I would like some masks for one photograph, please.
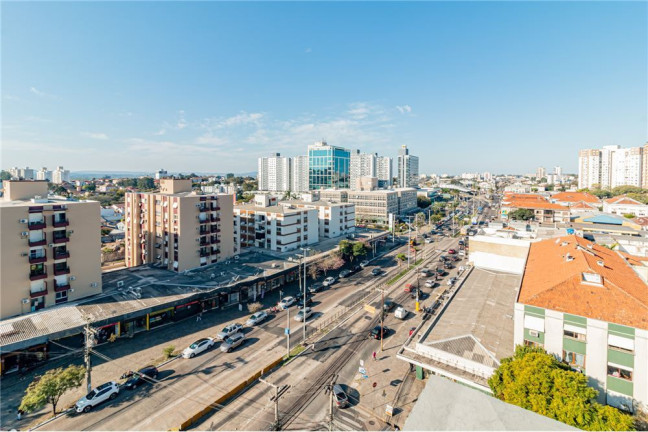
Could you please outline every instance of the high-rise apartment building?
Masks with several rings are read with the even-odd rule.
[[[52,177],[52,172],[46,169],[48,168],[44,167],[43,168],[37,171],[36,174],[36,180],[44,180],[51,181]]]
[[[9,169],[9,173],[11,174],[12,178],[17,179],[26,180],[30,180],[34,179],[34,170],[28,167],[24,168],[13,167]]]
[[[350,189],[356,189],[358,179],[365,177],[377,177],[377,153],[360,153],[360,150],[355,150],[351,152],[350,161]]]
[[[159,180],[167,176],[168,175],[167,171],[163,169],[160,169],[155,172],[154,177],[157,180]]]
[[[378,179],[378,187],[384,188],[392,186],[393,181],[393,160],[389,157],[381,156],[376,158],[376,176]]]
[[[398,154],[398,187],[414,187],[418,186],[419,160],[417,156],[410,155],[406,145],[403,144]]]
[[[309,188],[309,171],[308,156],[300,155],[291,158],[290,162],[291,180],[291,191],[296,193],[299,192],[308,192]]]
[[[268,157],[262,157],[258,159],[258,188],[260,191],[283,192],[291,190],[291,167],[290,158],[286,157],[282,157],[278,152]]]
[[[192,191],[191,179],[177,179],[169,178],[160,180],[160,191],[147,193],[142,192],[126,193],[125,199],[126,251],[125,256],[126,266],[131,267],[146,264],[155,264],[177,272],[221,261],[234,254],[233,233],[233,195],[204,195]]]
[[[329,145],[323,141],[309,146],[308,149],[309,174],[309,189],[314,190],[328,188],[350,188],[350,151],[343,148]]]
[[[56,184],[60,184],[64,182],[70,182],[70,172],[69,170],[65,170],[62,166],[58,166],[52,173],[52,180],[51,178],[52,183]]]
[[[621,148],[617,145],[605,146],[601,150],[591,149],[579,151],[579,188],[591,188],[597,185],[603,188],[612,188],[624,185],[641,186],[648,183],[648,179],[644,178],[644,171],[647,170],[644,163],[645,156],[643,147]]]
[[[3,181],[4,195],[0,202],[0,296],[0,319],[33,311],[100,293],[102,289],[100,249],[100,204],[95,201],[68,201],[63,198],[48,198],[48,186],[46,181],[12,181]]]
[[[536,170],[535,178],[538,180],[542,179],[542,178],[546,177],[546,171],[544,167],[538,167]]]

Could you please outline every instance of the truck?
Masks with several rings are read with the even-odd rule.
[[[403,320],[407,317],[408,313],[408,311],[402,307],[398,307],[395,311],[394,316],[399,319]]]
[[[477,225],[477,218],[476,216],[472,218],[471,223],[473,225]]]

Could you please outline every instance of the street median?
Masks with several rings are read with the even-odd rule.
[[[208,405],[190,417],[181,424],[178,430],[183,431],[187,429],[201,420],[205,416],[214,410],[221,409],[223,405],[259,378],[264,374],[278,366],[284,361],[284,357],[282,355],[240,383]]]

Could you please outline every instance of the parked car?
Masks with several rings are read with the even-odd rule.
[[[313,313],[312,309],[310,307],[306,307],[305,309],[305,313],[304,314],[304,309],[300,309],[296,316],[295,316],[294,320],[300,322],[304,321],[304,316],[307,318],[311,316]]]
[[[319,292],[324,286],[323,285],[321,282],[316,282],[314,283],[308,287],[308,291],[312,294]]]
[[[430,275],[431,272],[432,271],[426,268],[424,268],[420,270],[420,274],[421,274],[426,277]]]
[[[394,308],[395,304],[392,300],[389,299],[385,299],[383,305],[383,310],[384,312],[388,312],[392,309]]]
[[[267,312],[263,311],[259,311],[254,314],[247,320],[246,325],[246,326],[250,327],[256,325],[265,320],[268,316]]]
[[[361,268],[364,268],[369,265],[369,261],[368,260],[364,260],[359,264]]]
[[[452,269],[453,267],[452,263],[448,261],[447,260],[444,264],[444,268],[447,269]]]
[[[312,305],[313,301],[311,297],[309,296],[307,297],[306,298],[306,306]],[[302,307],[304,306],[304,299],[302,298],[301,297],[297,304],[297,306],[301,308]]]
[[[437,283],[434,280],[430,279],[426,281],[425,286],[429,288],[433,288],[435,287]]]
[[[182,358],[192,358],[201,353],[213,347],[214,343],[214,339],[210,337],[206,338],[202,338],[192,343],[189,347],[185,348],[182,354]]]
[[[283,310],[288,308],[294,304],[296,300],[295,299],[295,298],[291,296],[286,296],[288,297],[284,297],[278,304],[278,307]]]
[[[452,261],[457,262],[461,260],[462,258],[459,256],[456,255],[452,257]]]
[[[89,412],[92,408],[105,401],[115,399],[119,393],[119,387],[116,382],[110,381],[99,386],[75,403],[75,408],[76,412]]]
[[[458,252],[454,249],[449,249],[448,251],[448,255],[449,254],[453,255],[457,253]]]
[[[238,323],[234,323],[227,326],[221,331],[216,335],[216,339],[219,340],[223,340],[227,337],[235,333],[236,333],[242,329],[242,325]]]
[[[132,373],[129,378],[124,385],[125,388],[132,390],[145,383],[146,382],[152,382],[152,380],[156,379],[159,373],[156,367],[152,366],[148,366],[141,369],[137,372]]]
[[[437,267],[436,270],[437,275],[444,276],[446,273],[444,269],[440,267]]]
[[[410,292],[415,289],[415,286],[409,283],[407,284],[406,284],[404,288],[404,292]]]
[[[403,320],[407,317],[408,313],[408,311],[402,307],[399,307],[395,310],[394,315],[395,317],[399,319]]]
[[[223,342],[220,347],[220,351],[229,353],[235,348],[239,346],[244,343],[245,339],[245,335],[242,333],[236,333],[227,337]]]
[[[444,262],[450,258],[444,255],[442,255],[439,257],[439,261],[442,262]]]
[[[450,278],[447,282],[447,285],[450,286],[454,285],[456,283],[457,279],[456,277],[454,277]]]
[[[425,239],[425,243],[430,244],[431,242],[432,244],[434,240],[433,239],[433,238],[430,237]]]
[[[336,282],[336,278],[334,277],[328,277],[323,281],[323,285],[327,287],[330,286]]]
[[[354,272],[360,271],[362,268],[361,266],[357,265],[353,265],[351,269]]]
[[[382,270],[379,268],[373,268],[371,272],[373,276],[378,276],[382,274]]]
[[[459,253],[460,256],[465,256],[465,252],[464,250],[460,250]]]
[[[346,270],[342,270],[339,275],[339,278],[345,278],[352,274],[351,270],[345,269]]]
[[[333,387],[333,396],[337,406],[341,408],[347,407],[349,404],[348,397],[342,388],[339,384],[335,384]]]
[[[465,243],[463,239],[461,240],[459,240],[458,244],[461,246],[463,246]]]
[[[375,327],[370,331],[370,336],[371,338],[379,340],[385,337],[389,334],[389,330],[386,326],[382,326],[382,327],[379,325]]]

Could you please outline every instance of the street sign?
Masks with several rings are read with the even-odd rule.
[[[285,328],[285,335],[289,335],[290,333],[290,328]]]
[[[390,405],[386,405],[386,415],[391,416],[393,416],[393,407]]]
[[[363,375],[366,375],[367,373],[365,368],[361,367],[359,369],[359,373]]]

